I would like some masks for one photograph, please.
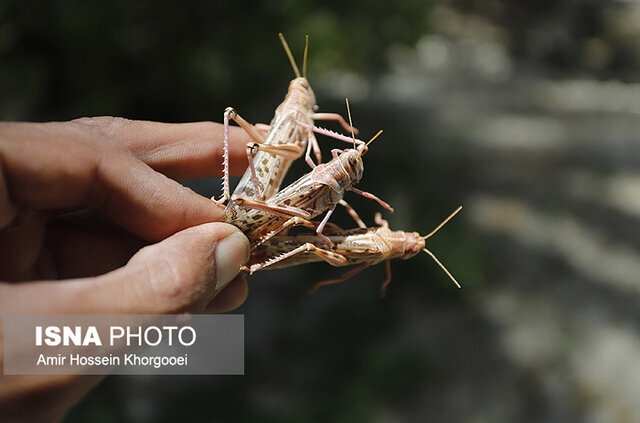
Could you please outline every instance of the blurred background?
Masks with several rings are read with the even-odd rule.
[[[365,173],[359,187],[377,194],[397,208],[394,215],[386,215],[393,228],[427,233],[460,204],[466,208],[427,244],[463,284],[458,291],[426,254],[392,264],[393,279],[386,300],[378,298],[385,266],[372,267],[348,282],[307,295],[312,284],[344,273],[323,263],[258,273],[250,278],[250,297],[240,310],[246,321],[246,375],[241,377],[109,377],[69,414],[67,422],[210,420],[214,421],[461,422],[640,422],[640,121],[640,4],[632,1],[557,0],[361,1],[267,1],[259,3],[196,1],[129,2],[31,1],[1,0],[0,5],[0,117],[4,120],[66,120],[83,116],[109,115],[174,122],[221,119],[225,106],[233,105],[250,122],[269,122],[293,75],[276,35],[284,31],[300,62],[306,33],[310,35],[309,78],[322,111],[345,112],[344,97],[351,99],[354,122],[366,139],[382,127],[386,132],[365,158]],[[376,204],[353,195],[346,198],[372,226]],[[184,182],[205,195],[219,193],[219,179]],[[335,221],[350,226],[346,213],[339,212]],[[306,170],[302,164],[291,171],[291,180]],[[323,138],[325,152],[339,144]]]

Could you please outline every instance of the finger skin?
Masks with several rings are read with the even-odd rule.
[[[126,265],[133,255],[148,243],[141,239],[121,229],[104,219],[100,220],[88,213],[87,217],[58,217],[48,222],[43,251],[35,267],[38,273],[36,279],[62,279],[92,277],[104,274]]]
[[[242,291],[242,279],[233,278],[249,257],[249,242],[235,226],[222,223],[210,223],[184,230],[156,244],[143,248],[124,267],[100,277],[57,281],[39,281],[17,284],[0,284],[0,308],[4,314],[159,314],[188,312],[195,313],[203,311],[216,295],[228,295],[225,301],[227,310],[237,298],[238,282]],[[59,419],[69,407],[79,400],[101,378],[76,375],[61,376],[0,376],[0,415],[19,421],[51,421]],[[227,286],[233,290],[231,295],[224,294]]]
[[[224,313],[235,309],[241,306],[248,296],[248,287],[245,276],[240,274],[233,279],[231,283],[218,294],[216,296],[208,305],[205,310],[206,313]]]
[[[8,191],[5,180],[1,160],[0,163],[0,229],[10,224],[13,219],[14,219],[18,212],[18,207],[10,200]]]
[[[15,281],[34,279],[43,273],[38,267],[44,262],[44,276],[51,267],[41,250],[46,219],[35,219],[33,209],[43,208],[53,210],[86,206],[100,209],[126,229],[151,241],[160,239],[188,226],[220,219],[220,212],[208,201],[160,175],[151,174],[146,167],[134,158],[144,161],[171,176],[183,178],[205,176],[218,173],[221,165],[222,125],[209,122],[171,124],[106,117],[80,119],[73,122],[44,124],[0,123],[0,279]],[[231,128],[231,170],[238,172],[244,168],[246,161],[244,132],[238,128]],[[77,273],[62,271],[60,277],[84,276],[97,273],[78,269]],[[21,221],[9,231],[1,230],[15,220]],[[68,251],[72,250],[62,242],[57,245]],[[55,249],[48,249],[53,254],[59,255]],[[25,215],[30,217],[28,222],[23,222]],[[135,158],[129,153],[127,149],[134,151]],[[108,264],[102,269],[113,270]]]
[[[48,217],[47,213],[36,212],[29,210],[22,210],[17,215],[9,227],[5,229],[0,229],[0,280],[11,281],[24,281],[40,278],[34,264],[41,259]]]
[[[249,242],[235,226],[223,223],[209,223],[184,230],[158,243],[145,247],[132,257],[126,266],[98,277],[56,281],[37,281],[19,284],[0,284],[0,308],[6,313],[73,314],[107,314],[111,313],[132,314],[159,314],[202,311],[215,295],[228,285],[239,271],[239,267],[248,260]]]
[[[74,121],[92,128],[127,147],[135,156],[157,171],[175,179],[191,179],[222,175],[223,151],[223,124],[208,122],[182,123],[178,124],[131,120],[122,118],[105,116],[105,117],[82,118]],[[247,167],[246,144],[251,140],[241,127],[231,126],[230,131],[230,171],[232,175],[241,175]]]
[[[193,178],[220,174],[222,125],[204,122],[193,124],[164,124],[98,117],[92,122],[48,123],[44,124],[0,123],[0,241],[9,247],[23,245],[28,251],[9,248],[0,252],[8,267],[0,266],[0,273],[9,279],[22,280],[40,277],[76,277],[103,272],[123,263],[142,243],[138,238],[78,230],[71,234],[72,228],[46,226],[46,210],[52,213],[86,207],[94,209],[132,233],[151,241],[170,237],[157,244],[144,248],[123,267],[99,277],[57,281],[40,281],[17,284],[0,284],[0,308],[5,313],[38,313],[45,314],[159,313],[200,312],[219,295],[226,310],[246,298],[243,281],[226,286],[249,256],[247,239],[230,247],[226,238],[238,239],[239,230],[229,225],[212,223],[184,230],[188,227],[221,219],[221,212],[211,202],[166,177]],[[79,400],[101,377],[69,375],[65,376],[0,376],[0,415],[15,421],[52,421],[60,419],[68,408]],[[231,128],[231,173],[238,174],[246,167],[243,133]],[[89,256],[101,258],[95,262],[82,261],[82,266],[74,266],[73,261],[83,258],[73,253],[81,250]],[[37,218],[13,227],[21,217],[35,210],[45,211]],[[44,228],[53,230],[45,237]],[[66,241],[68,248],[57,249]]]
[[[126,147],[94,131],[87,131],[86,126],[74,123],[54,123],[38,124],[4,123],[0,125],[0,159],[9,200],[18,206],[42,210],[54,210],[84,207],[94,209],[126,230],[150,241],[162,239],[182,229],[202,223],[221,220],[222,210],[209,200],[155,171],[135,157]]]

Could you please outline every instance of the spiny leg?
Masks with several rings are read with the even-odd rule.
[[[316,255],[326,262],[334,266],[345,266],[349,261],[343,255],[324,249],[317,247],[310,243],[305,243],[305,244],[275,258],[270,259],[262,263],[251,265],[249,268],[250,274],[258,270],[263,269],[300,253],[312,253]]]
[[[345,131],[349,132],[353,131],[356,134],[358,134],[358,129],[354,127],[349,125],[340,114],[334,113],[316,113],[312,116],[314,120],[331,120],[339,122]]]
[[[224,134],[223,141],[223,196],[218,200],[213,200],[219,205],[221,205],[230,198],[230,185],[229,180],[230,176],[229,167],[229,129],[230,119],[235,121],[249,136],[253,141],[260,143],[264,142],[264,138],[260,132],[252,125],[240,116],[238,115],[236,110],[231,107],[227,107],[224,114],[223,121],[224,125],[223,134]]]
[[[223,204],[225,200],[223,196],[221,199],[217,200],[216,199],[212,197],[211,199],[214,206],[215,206],[221,210],[222,211],[226,210],[226,206]]]
[[[287,229],[296,226],[304,226],[311,229],[316,230],[318,226],[317,222],[313,222],[303,218],[295,216],[287,220],[283,224],[262,237],[256,242],[252,246],[252,250],[273,237],[278,234]]]
[[[304,210],[293,206],[289,206],[282,204],[270,203],[267,201],[256,199],[247,198],[240,195],[233,195],[230,200],[237,204],[237,205],[262,211],[284,217],[299,217],[307,220],[311,219],[311,214]]]
[[[381,288],[381,297],[384,298],[386,297],[386,291],[387,287],[391,281],[391,275],[390,258],[385,261],[386,280],[382,283]]]
[[[337,279],[329,280],[320,282],[314,285],[314,287],[310,290],[310,294],[312,294],[319,288],[326,285],[334,284],[343,282],[360,272],[369,266],[369,264],[365,263],[346,273]]]
[[[224,114],[223,121],[223,184],[223,190],[222,197],[216,201],[214,197],[211,198],[216,204],[220,206],[230,198],[229,166],[229,109],[227,109]]]
[[[329,233],[333,233],[342,232],[345,230],[343,228],[331,222],[327,222],[324,229]],[[315,231],[320,224],[322,222],[305,220],[304,222],[305,223],[301,222],[298,224],[314,230]],[[291,225],[294,226],[296,225]]]
[[[309,125],[303,122],[296,120],[295,122],[299,125],[314,132],[328,136],[332,138],[353,144],[354,143],[354,139],[337,133],[333,131],[327,129]],[[366,143],[361,140],[355,139],[356,144],[364,145]]]

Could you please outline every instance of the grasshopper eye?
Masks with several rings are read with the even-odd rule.
[[[355,168],[357,162],[354,156],[350,156],[349,155],[348,160],[350,167]]]

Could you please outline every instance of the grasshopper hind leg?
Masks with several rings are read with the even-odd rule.
[[[313,118],[315,120],[322,120],[327,121],[329,120],[336,121],[342,126],[345,131],[349,132],[353,131],[356,134],[358,134],[358,129],[350,125],[346,122],[342,116],[336,113],[314,113]]]
[[[249,142],[246,146],[247,157],[251,174],[252,182],[254,186],[257,199],[262,199],[262,195],[260,195],[261,189],[260,185],[259,185],[254,162],[254,159],[259,151],[267,152],[274,155],[283,157],[288,160],[292,161],[298,158],[302,153],[302,148],[299,146],[293,143],[278,145],[273,145],[263,144],[256,142]]]
[[[247,269],[252,273],[261,269],[267,268],[298,254],[305,253],[311,253],[316,255],[326,262],[334,266],[343,266],[347,264],[347,259],[342,255],[329,250],[317,247],[310,243],[305,243],[305,244],[277,257],[270,259],[262,263],[252,265]]]
[[[313,288],[310,290],[310,294],[313,294],[319,288],[323,286],[344,282],[350,278],[363,270],[369,266],[369,264],[365,263],[351,270],[343,275],[339,278],[331,280],[323,281],[315,284]]]
[[[262,129],[258,129],[241,117],[233,107],[227,107],[224,113],[223,120],[224,127],[223,132],[224,135],[223,140],[223,193],[221,198],[217,200],[213,199],[216,204],[221,205],[230,198],[230,188],[229,151],[229,130],[230,120],[235,121],[247,134],[255,143],[263,143],[265,138]]]

